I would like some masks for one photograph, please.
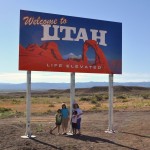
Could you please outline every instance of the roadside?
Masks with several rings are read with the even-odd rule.
[[[54,135],[49,134],[49,128],[54,125],[54,115],[34,116],[31,117],[31,130],[34,135],[36,135],[36,139],[22,139],[21,136],[25,134],[25,117],[19,117],[3,119],[0,120],[0,134],[1,132],[0,141],[0,149],[9,150],[44,150],[57,150],[55,149],[64,150],[102,150],[100,149],[117,150],[148,150],[150,146],[149,139],[150,141],[150,133],[149,126],[150,128],[150,123],[148,119],[150,115],[150,111],[120,111],[114,112],[114,128],[117,133],[109,134],[104,132],[108,126],[108,111],[102,111],[98,112],[85,112],[83,116],[82,123],[82,136],[65,136],[61,135],[59,136],[54,134]]]

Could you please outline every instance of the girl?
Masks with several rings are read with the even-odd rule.
[[[71,120],[72,125],[73,135],[77,134],[76,133],[77,125],[77,111],[73,111],[72,117]]]
[[[55,123],[55,127],[54,128],[50,130],[51,135],[53,131],[57,128],[58,128],[58,136],[60,133],[60,126],[62,122],[62,118],[61,109],[58,109],[56,115],[55,116],[56,122]]]

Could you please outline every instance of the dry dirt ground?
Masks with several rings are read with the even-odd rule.
[[[108,128],[108,111],[103,111],[101,112],[85,112],[82,119],[82,135],[71,136],[57,135],[57,132],[55,130],[54,135],[49,134],[49,127],[54,125],[54,117],[52,114],[48,116],[32,116],[31,121],[31,129],[33,134],[37,138],[24,139],[20,137],[25,134],[25,121],[27,119],[22,117],[18,118],[9,118],[0,120],[0,150],[105,150],[103,149],[110,150],[150,150],[150,111],[135,111],[137,112],[130,111],[124,112],[126,111],[118,111],[114,112],[114,128],[116,132],[112,134],[107,133],[103,132]]]

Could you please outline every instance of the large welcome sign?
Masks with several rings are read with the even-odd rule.
[[[74,72],[97,73],[118,74],[122,74],[122,24],[120,23],[113,22],[82,18],[51,14],[30,11],[20,10],[20,32],[19,55],[19,70],[42,71]]]

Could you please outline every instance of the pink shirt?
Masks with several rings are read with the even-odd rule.
[[[72,118],[72,123],[77,123],[77,115],[73,115]]]

